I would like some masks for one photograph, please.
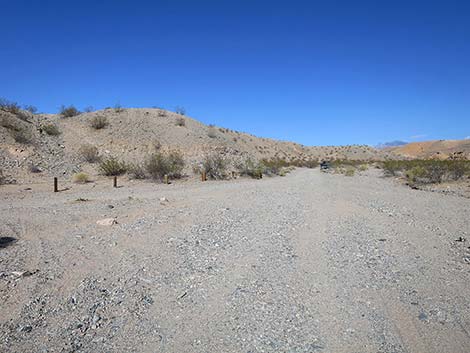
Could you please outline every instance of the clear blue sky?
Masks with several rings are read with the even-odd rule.
[[[92,1],[0,0],[0,96],[22,103],[36,105],[42,112],[56,112],[62,104],[75,104],[79,109],[89,105],[99,108],[119,104],[129,107],[161,106],[168,109],[183,105],[190,116],[202,121],[263,136],[296,141],[307,145],[346,144],[372,144],[393,140],[461,139],[470,135],[470,1],[384,1],[259,1],[255,0],[141,1],[98,0]]]

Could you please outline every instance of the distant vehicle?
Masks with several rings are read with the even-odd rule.
[[[322,161],[320,164],[320,170],[325,171],[329,170],[330,168],[330,163],[327,161]]]

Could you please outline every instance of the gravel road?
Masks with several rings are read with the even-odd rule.
[[[113,189],[107,179],[85,185],[78,185],[56,194],[50,192],[50,185],[6,186],[0,189],[0,352],[303,352],[470,353],[470,199],[410,189],[373,173],[348,177],[301,169],[285,177],[203,183],[191,181],[169,185],[123,182],[123,187]],[[118,223],[110,226],[97,225],[97,220],[115,218]]]

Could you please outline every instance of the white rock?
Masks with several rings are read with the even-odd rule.
[[[111,226],[118,223],[115,218],[105,218],[107,219],[102,219],[97,221],[96,223],[99,225],[104,226]]]

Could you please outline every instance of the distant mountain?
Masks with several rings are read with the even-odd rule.
[[[394,147],[402,146],[407,144],[408,142],[403,141],[399,140],[395,140],[389,142],[381,143],[376,146],[375,147],[379,149]]]

